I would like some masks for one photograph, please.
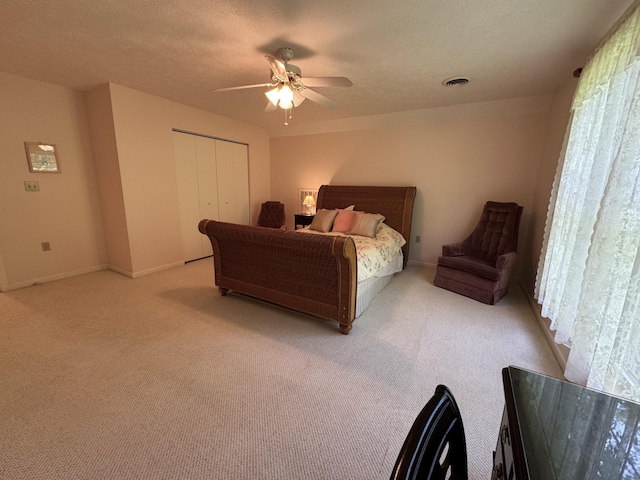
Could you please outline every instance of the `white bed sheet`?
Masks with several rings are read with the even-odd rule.
[[[356,309],[355,318],[359,317],[368,307],[373,300],[391,280],[396,273],[402,271],[403,267],[403,255],[400,251],[389,264],[375,274],[375,275],[357,283],[356,304]]]

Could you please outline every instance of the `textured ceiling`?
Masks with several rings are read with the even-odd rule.
[[[271,133],[282,127],[283,111],[264,113],[267,101],[261,88],[213,93],[216,88],[269,82],[269,70],[264,54],[276,55],[278,47],[292,47],[296,57],[290,62],[300,67],[304,76],[346,76],[355,83],[352,88],[316,88],[318,92],[339,103],[334,110],[306,101],[294,111],[292,122],[300,123],[414,110],[440,106],[551,93],[566,81],[634,0],[250,0],[110,0],[98,2],[83,0],[2,0],[0,7],[0,70],[82,90],[111,82],[261,126]],[[442,87],[442,79],[464,75],[472,80],[465,87]]]

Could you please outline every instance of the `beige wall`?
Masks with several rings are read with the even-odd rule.
[[[123,272],[133,272],[124,200],[115,134],[115,130],[111,102],[111,96],[108,83],[92,90],[86,94],[92,143],[94,154],[101,211],[105,235],[108,265],[115,270]]]
[[[133,277],[182,263],[182,255],[172,138],[172,127],[249,144],[250,191],[252,220],[256,220],[261,202],[270,199],[269,138],[263,129],[113,84],[100,86],[85,94],[69,89],[8,74],[0,73],[0,215],[0,287],[2,291],[109,267]],[[42,141],[56,144],[60,154],[62,174],[35,174],[28,171],[23,141]],[[23,182],[28,180],[40,182],[40,192],[25,192]],[[53,250],[43,253],[40,243],[49,241]]]
[[[305,132],[303,124],[287,131],[289,136],[269,139],[265,130],[114,84],[100,86],[84,95],[66,88],[0,73],[0,125],[4,134],[0,137],[0,289],[5,290],[110,266],[133,277],[181,262],[177,198],[171,132],[172,128],[249,143],[251,218],[255,222],[262,202],[269,199],[284,200],[291,228],[297,205],[297,188],[333,184],[412,184],[418,186],[410,261],[433,265],[443,243],[461,239],[474,226],[485,200],[516,201],[525,207],[521,236],[519,270],[527,287],[532,285],[540,247],[550,188],[568,116],[568,108],[576,82],[571,82],[553,97],[532,97],[379,116],[312,126],[318,131]],[[62,175],[29,173],[22,141],[45,141],[57,144],[61,155]],[[24,192],[23,180],[39,180],[41,192]],[[52,252],[41,252],[42,241],[51,241]],[[87,124],[95,126],[91,136]]]
[[[545,226],[551,191],[568,124],[570,120],[570,109],[573,96],[577,83],[577,79],[571,79],[553,97],[548,117],[546,134],[544,147],[540,162],[535,190],[531,240],[529,248],[521,258],[522,268],[521,278],[533,310],[548,341],[560,365],[564,368],[570,351],[566,346],[555,343],[552,332],[549,328],[550,323],[548,319],[542,317],[540,306],[533,298],[538,262],[541,252]]]
[[[410,261],[425,264],[435,264],[443,244],[461,240],[469,234],[478,219],[485,201],[514,201],[524,206],[520,246],[521,251],[528,251],[530,242],[531,220],[534,215],[535,182],[544,145],[550,97],[544,96],[434,109],[418,114],[406,114],[414,124],[394,126],[403,116],[389,116],[391,126],[370,129],[272,138],[271,146],[272,198],[285,202],[290,221],[299,208],[296,204],[297,188],[316,187],[324,183],[378,185],[416,185],[418,192],[414,208]],[[421,236],[421,243],[415,244],[415,236]],[[379,126],[385,120],[378,118],[375,123]]]
[[[133,277],[183,263],[172,130],[177,129],[249,144],[249,174],[251,219],[257,219],[260,204],[270,198],[269,137],[263,129],[170,101],[119,85],[109,84],[88,93],[94,136],[99,136],[103,124],[112,120],[115,143],[96,144],[96,158],[108,160],[107,170],[114,175],[118,171],[125,219],[125,225],[119,227],[118,240],[109,240],[124,248],[128,245],[131,265],[111,265],[114,269]],[[106,89],[110,98],[111,112],[104,108],[96,113],[93,107],[99,107],[101,98],[107,96]],[[110,197],[118,197],[112,186],[101,185],[101,193]]]
[[[0,73],[0,242],[1,261],[0,289],[5,290],[30,285],[34,283],[105,268],[106,258],[102,226],[84,98],[81,93],[65,88],[8,74]],[[29,173],[23,141],[52,143],[57,145],[61,167],[61,174]],[[26,192],[23,181],[38,181],[40,192]],[[41,242],[50,241],[51,251],[42,252]]]
[[[538,261],[541,251],[547,212],[549,203],[552,186],[566,130],[570,117],[570,109],[573,96],[577,83],[577,79],[571,79],[554,95],[548,118],[545,142],[536,182],[533,209],[531,244],[530,249],[523,258],[523,266],[522,279],[529,295],[533,296],[534,287]]]

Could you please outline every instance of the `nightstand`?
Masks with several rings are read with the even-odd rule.
[[[313,220],[314,216],[315,215],[309,214],[294,214],[294,229],[298,229],[311,224]]]

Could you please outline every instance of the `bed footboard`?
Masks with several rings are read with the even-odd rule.
[[[338,321],[340,331],[347,335],[351,329],[355,314],[357,279],[355,246],[351,238],[339,236],[325,236],[206,220],[199,222],[199,231],[209,237],[213,248],[215,284],[224,296],[229,290],[241,293],[309,314]]]

